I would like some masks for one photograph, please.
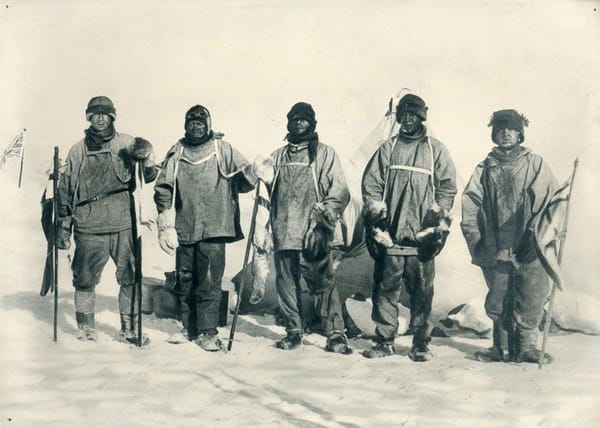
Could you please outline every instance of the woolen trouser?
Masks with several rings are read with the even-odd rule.
[[[181,245],[177,248],[176,259],[177,283],[174,290],[178,296],[182,307],[182,321],[190,337],[203,333],[216,334],[219,316],[219,310],[221,298],[221,287],[225,264],[225,243],[201,242],[188,245]]]
[[[335,332],[344,333],[344,323],[342,313],[342,308],[334,276],[331,260],[327,260],[315,263],[305,261],[300,250],[281,250],[275,252],[274,258],[276,271],[276,284],[281,312],[286,322],[286,332],[291,333],[297,333],[301,334],[303,330],[301,300],[300,295],[302,288],[302,278],[311,294],[315,313],[320,317],[325,335]]]
[[[375,261],[372,320],[376,323],[376,333],[380,341],[392,344],[398,332],[398,324],[399,306],[403,289],[409,297],[408,302],[401,302],[410,309],[411,318],[410,325],[415,331],[414,341],[429,341],[429,327],[428,320],[430,316],[434,291],[433,282],[435,275],[434,260],[423,263],[418,260],[416,256],[396,256],[386,255]]]

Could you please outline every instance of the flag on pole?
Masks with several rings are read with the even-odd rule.
[[[24,148],[23,147],[23,142],[25,129],[23,129],[3,151],[0,157],[0,169],[4,165],[9,158],[22,157]]]
[[[539,219],[535,229],[536,242],[541,263],[548,274],[560,290],[564,290],[564,279],[560,265],[561,253],[560,255],[561,242],[565,240],[566,236],[568,209],[571,196],[572,185],[577,165],[576,161],[574,170],[570,176],[554,193]]]

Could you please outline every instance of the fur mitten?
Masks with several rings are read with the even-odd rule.
[[[134,140],[134,143],[131,149],[131,155],[133,159],[141,161],[149,157],[153,152],[153,148],[152,144],[148,141],[140,137],[136,137]]]
[[[252,164],[251,170],[254,175],[259,179],[268,184],[272,182],[274,177],[274,164],[273,159],[269,157],[265,158],[260,155],[258,155]]]
[[[72,219],[71,215],[66,217],[58,217],[57,222],[58,227],[57,230],[57,248],[61,250],[69,250],[71,245],[72,223]]]
[[[157,224],[159,244],[162,250],[171,256],[175,254],[175,252],[178,247],[178,243],[177,232],[175,228],[175,208],[170,208],[160,213],[157,218]]]
[[[365,238],[368,251],[372,258],[379,259],[384,256],[387,248],[391,248],[394,244],[393,240],[389,233],[388,228],[387,207],[384,201],[367,200],[363,208],[363,214],[365,230]]]
[[[447,237],[450,231],[450,227],[452,219],[450,213],[441,208],[436,202],[427,212],[423,220],[421,230],[415,235],[418,242],[418,259],[422,262],[426,262],[432,259],[441,252],[446,242]]]
[[[308,229],[304,237],[302,254],[305,259],[310,262],[325,259],[330,253],[332,248],[336,222],[336,217],[323,203],[316,203],[311,211],[309,221]]]

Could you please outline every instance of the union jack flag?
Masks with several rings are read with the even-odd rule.
[[[4,150],[1,155],[0,160],[0,168],[6,163],[7,159],[17,157],[21,157],[23,152],[23,142],[24,134],[25,130],[22,130]]]

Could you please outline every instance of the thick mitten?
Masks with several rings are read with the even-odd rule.
[[[415,235],[418,242],[418,259],[422,262],[426,262],[432,259],[441,252],[446,242],[447,237],[450,231],[451,219],[450,213],[441,208],[441,207],[435,202],[425,215],[420,231]]]
[[[530,230],[526,230],[522,236],[515,250],[515,258],[518,263],[530,263],[534,261],[537,257],[536,240],[534,233]]]
[[[267,184],[271,183],[274,177],[274,164],[273,159],[269,157],[265,158],[259,155],[255,158],[251,168],[255,176]]]
[[[175,228],[175,210],[172,207],[159,214],[157,218],[158,238],[161,249],[171,256],[175,254],[175,252],[178,247],[178,243],[177,232]]]
[[[365,239],[368,251],[372,258],[379,259],[385,255],[387,248],[391,248],[394,244],[393,240],[389,233],[388,228],[387,207],[384,201],[367,200],[363,208],[363,213],[365,232]]]
[[[134,140],[134,143],[131,149],[131,156],[136,160],[141,161],[147,159],[153,152],[153,148],[152,144],[148,141],[140,137],[136,137]]]
[[[304,237],[302,254],[306,261],[315,261],[323,259],[329,255],[331,251],[335,230],[336,219],[333,213],[327,207],[320,203],[316,203],[310,214],[308,229]]]
[[[58,223],[56,244],[58,249],[63,250],[70,250],[72,229],[71,227],[72,223],[70,215],[67,217],[59,217],[57,223]]]

